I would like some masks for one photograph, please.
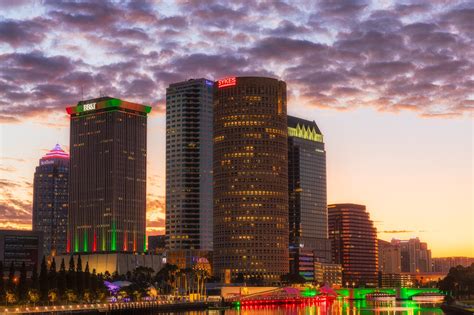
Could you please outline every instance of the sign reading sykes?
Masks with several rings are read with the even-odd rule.
[[[91,103],[87,104],[84,104],[83,106],[83,110],[86,111],[95,110],[96,108],[96,103]]]
[[[230,78],[221,79],[223,80],[218,80],[218,88],[221,88],[229,86],[235,86],[236,84],[236,78],[234,77],[228,77]]]

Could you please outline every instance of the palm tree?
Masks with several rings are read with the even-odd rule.
[[[13,304],[17,302],[18,300],[18,298],[16,294],[13,290],[7,290],[5,298],[7,304]]]
[[[38,290],[34,288],[28,290],[28,301],[34,305],[36,305],[37,301],[38,303],[40,299],[40,295]]]
[[[65,294],[66,296],[66,300],[71,303],[76,302],[77,300],[77,295],[75,291],[71,289],[67,289]]]
[[[48,301],[52,303],[53,305],[58,299],[58,294],[57,289],[53,288],[48,291]]]
[[[171,264],[165,264],[165,266],[161,269],[157,273],[155,276],[155,281],[159,283],[161,288],[164,292],[165,293],[170,291],[169,288],[170,288],[174,295],[175,291],[176,281],[176,276],[178,269],[179,268],[175,265]]]

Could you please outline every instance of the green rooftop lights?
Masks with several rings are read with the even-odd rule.
[[[296,128],[290,127],[288,127],[288,136],[292,137],[296,137],[312,141],[321,142],[323,142],[323,136],[317,132],[315,128],[313,126],[312,128],[308,126],[297,124]]]
[[[69,115],[81,113],[94,112],[97,110],[111,108],[117,108],[115,109],[123,108],[131,110],[148,114],[150,113],[152,108],[150,106],[133,103],[114,98],[95,102],[91,100],[83,104],[79,103],[75,106],[71,106],[66,108]]]

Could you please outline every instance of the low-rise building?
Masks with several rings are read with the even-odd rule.
[[[381,273],[380,276],[380,287],[385,288],[400,288],[404,287],[405,288],[414,286],[414,282],[411,275],[410,274],[392,273]]]
[[[333,287],[342,286],[342,264],[327,263],[319,262],[314,262],[314,272],[315,278],[314,280],[316,283],[329,285]]]
[[[4,271],[8,271],[12,263],[16,271],[19,272],[22,265],[24,262],[27,272],[27,276],[30,276],[35,267],[38,271],[43,255],[43,233],[39,231],[11,230],[0,230],[0,259],[3,263]]]

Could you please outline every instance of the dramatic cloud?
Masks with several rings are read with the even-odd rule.
[[[421,117],[452,117],[465,115],[472,111],[474,5],[469,2],[425,2],[381,3],[367,0],[282,1],[178,1],[174,8],[152,1],[48,1],[41,3],[37,15],[30,13],[21,17],[25,7],[24,1],[18,4],[19,13],[14,14],[15,3],[11,1],[0,21],[0,74],[0,121],[16,123],[27,117],[62,111],[65,106],[81,99],[105,94],[140,102],[162,106],[166,85],[175,81],[199,77],[214,79],[229,75],[266,75],[279,77],[287,81],[290,94],[299,96],[298,103],[330,109],[348,110],[362,106],[373,107],[380,111],[397,112],[407,110],[418,112]],[[32,105],[33,100],[43,106]],[[16,105],[12,112],[10,104]]]
[[[31,228],[31,221],[32,219],[31,215],[32,205],[30,200],[23,200],[18,197],[18,192],[27,190],[31,191],[33,185],[29,182],[21,181],[14,181],[0,178],[0,229],[5,228],[18,228],[22,229],[27,228]],[[10,171],[2,169],[2,174]]]

